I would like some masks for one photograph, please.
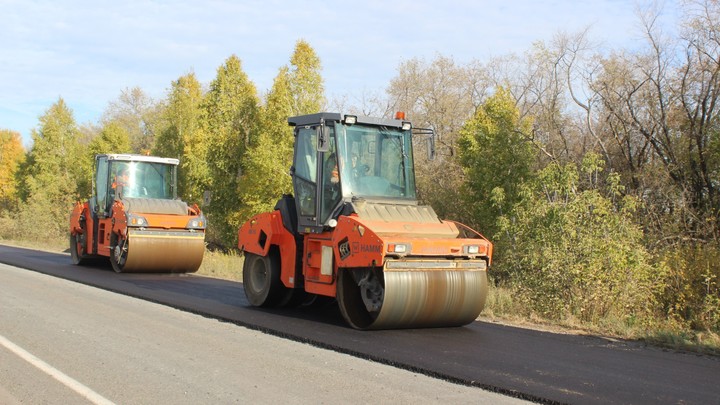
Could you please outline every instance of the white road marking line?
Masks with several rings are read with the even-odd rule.
[[[77,381],[58,370],[15,344],[0,334],[0,343],[15,354],[65,385],[90,401],[95,404],[110,405],[114,403]]]

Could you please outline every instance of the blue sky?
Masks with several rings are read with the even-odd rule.
[[[608,48],[636,47],[641,37],[635,10],[638,2],[617,0],[477,1],[432,0],[362,1],[281,1],[277,0],[227,1],[218,0],[202,1],[58,1],[0,0],[0,128],[20,131],[26,145],[30,145],[30,133],[38,124],[38,118],[61,96],[72,109],[77,123],[98,122],[108,103],[117,99],[123,89],[139,86],[154,99],[162,98],[173,80],[191,71],[206,85],[214,78],[218,67],[233,53],[240,58],[245,71],[261,93],[268,90],[280,67],[287,64],[298,39],[305,39],[321,58],[327,96],[359,97],[364,93],[382,92],[395,75],[400,62],[416,57],[431,60],[438,55],[451,56],[460,64],[525,51],[536,41],[547,41],[560,31],[573,33],[590,26],[590,38]],[[668,26],[676,23],[676,3],[667,1],[663,20]]]

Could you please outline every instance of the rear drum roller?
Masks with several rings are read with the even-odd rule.
[[[73,264],[78,265],[82,265],[86,263],[87,256],[84,252],[85,250],[83,240],[84,242],[84,234],[70,234],[70,248],[71,256]]]
[[[286,304],[289,299],[287,290],[282,283],[280,279],[280,261],[278,256],[271,251],[268,256],[262,256],[246,252],[243,267],[243,286],[247,299],[251,305],[259,307],[274,307],[282,304]]]

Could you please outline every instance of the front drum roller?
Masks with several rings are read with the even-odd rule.
[[[197,271],[202,261],[205,249],[204,236],[203,232],[177,231],[129,230],[127,239],[113,237],[114,241],[110,254],[110,261],[115,271],[125,273],[137,272],[158,273],[189,273]]]
[[[339,269],[337,297],[341,312],[348,323],[356,329],[382,329],[462,326],[472,322],[478,317],[485,304],[488,288],[485,260],[443,261],[392,261],[387,263],[384,268],[368,269]]]

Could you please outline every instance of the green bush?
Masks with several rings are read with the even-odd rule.
[[[549,319],[577,318],[583,322],[598,325],[609,319],[620,319],[629,327],[648,327],[655,322],[660,307],[656,297],[666,273],[664,266],[651,266],[651,256],[644,247],[642,230],[631,219],[636,203],[631,197],[613,204],[614,190],[618,183],[616,178],[609,176],[605,188],[610,197],[605,197],[594,183],[586,191],[579,191],[579,173],[574,165],[552,164],[540,172],[538,180],[524,186],[522,200],[509,215],[499,218],[500,230],[496,237],[498,255],[495,268],[516,292],[527,311]]]
[[[665,282],[665,287],[659,295],[659,300],[669,319],[687,328],[720,332],[720,247],[712,243],[700,244],[693,242],[661,248],[658,261],[669,269]]]
[[[16,238],[16,231],[17,227],[16,224],[16,220],[7,212],[3,212],[0,216],[0,239],[12,240]]]

